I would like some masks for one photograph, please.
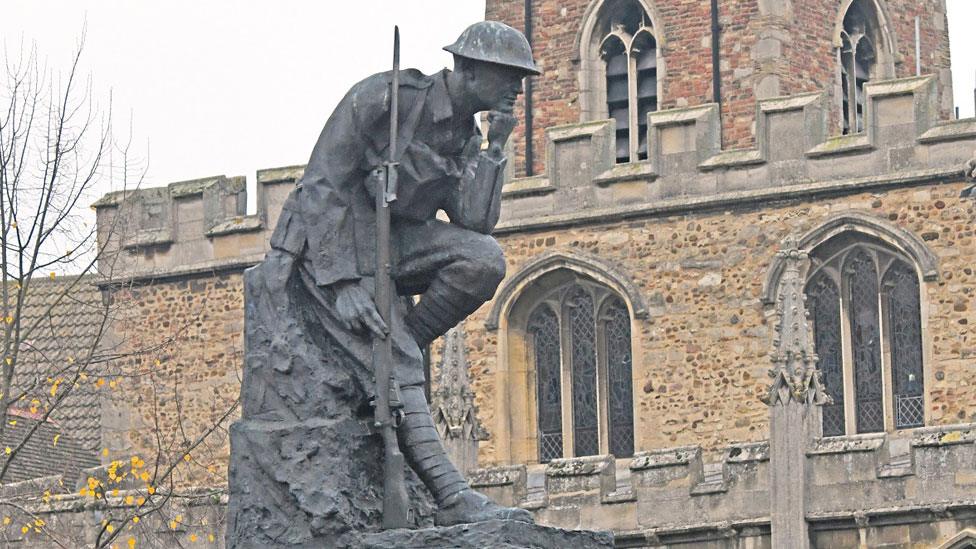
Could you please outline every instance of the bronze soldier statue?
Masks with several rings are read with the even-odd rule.
[[[486,21],[469,26],[446,50],[454,54],[454,68],[428,76],[412,69],[399,72],[399,97],[395,154],[399,163],[397,200],[391,203],[391,273],[399,296],[420,296],[414,307],[402,306],[391,327],[378,314],[372,297],[376,246],[375,179],[382,177],[390,146],[391,73],[378,73],[353,86],[327,121],[299,184],[285,203],[264,264],[265,271],[278,273],[282,284],[298,270],[311,306],[334,336],[348,341],[351,354],[368,365],[364,341],[372,337],[393,337],[395,377],[400,386],[403,417],[397,436],[406,460],[434,496],[439,509],[434,519],[439,526],[495,519],[532,520],[527,510],[500,507],[472,489],[448,458],[435,429],[423,391],[424,376],[418,352],[492,298],[505,273],[505,261],[499,245],[490,235],[499,217],[503,173],[506,160],[502,149],[516,123],[513,107],[525,76],[539,74],[525,36],[502,23]],[[489,111],[487,147],[475,122],[475,114]],[[438,211],[444,211],[451,222],[435,219]]]

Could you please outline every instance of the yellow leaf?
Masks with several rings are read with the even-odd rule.
[[[10,357],[6,357],[5,360],[6,363],[9,367],[12,363],[12,359]]]
[[[12,316],[6,316],[5,318],[5,322],[8,324],[12,324],[14,319],[13,318]]]
[[[182,515],[177,514],[174,520],[177,522],[182,522]]]
[[[60,436],[60,434],[56,434],[53,439],[53,445],[56,446],[59,440]]]
[[[17,222],[13,221],[10,225],[11,228],[17,228]]]
[[[5,454],[10,455],[12,451],[10,447],[5,447],[4,452]]]
[[[105,382],[106,381],[102,378],[98,378],[97,382],[96,380],[96,385],[97,387],[101,387],[104,386]]]
[[[136,516],[135,515],[132,519],[133,524],[134,523],[138,523],[140,521],[140,517]]]
[[[106,530],[109,534],[110,533],[114,532],[114,526],[110,524],[106,526]]]
[[[156,490],[155,489],[153,486],[149,486],[147,489],[147,490],[150,495],[154,494]]]
[[[149,480],[150,475],[149,475],[148,471],[143,471],[140,475],[140,479],[145,482]]]
[[[69,356],[68,358],[67,356],[67,362],[70,364],[74,364],[75,360],[73,356]]]
[[[109,450],[106,448],[105,447],[102,451],[102,455],[107,457],[109,454]]]
[[[215,541],[215,536],[212,534],[208,534],[208,541],[212,543],[213,542]]]
[[[113,497],[118,497],[119,492],[118,488],[114,488],[111,493]]]
[[[129,548],[131,549],[135,547],[136,543],[136,542],[135,538],[130,537],[127,543]]]
[[[145,502],[145,498],[141,496],[139,497],[138,497],[136,501],[137,505],[142,506],[144,503]]]
[[[88,379],[88,378],[87,374],[83,373],[83,372],[79,374],[79,379],[83,380],[83,381]]]
[[[111,389],[116,389],[118,382],[115,380],[111,380],[113,381],[109,382],[109,385]]]
[[[51,280],[54,280],[56,278],[56,274],[55,272],[51,272],[50,275],[49,274]]]
[[[190,542],[195,542],[197,541],[197,537],[196,534],[191,534],[189,537]]]
[[[128,505],[132,505],[134,501],[134,497],[131,495],[127,495],[125,498],[125,503]]]
[[[169,524],[170,529],[174,530],[178,527],[178,523],[175,521],[171,521]]]
[[[12,522],[11,521],[10,517],[3,517],[3,523],[4,525],[8,525]]]
[[[14,426],[18,423],[17,422],[16,420],[12,420],[8,423],[12,426]]]
[[[23,526],[21,529],[22,534],[25,534],[29,532],[30,528],[29,526]]]
[[[38,518],[34,521],[35,526],[44,526],[45,524],[45,523],[42,519]]]
[[[82,496],[87,496],[89,492],[89,490],[87,486],[80,489],[79,494]]]
[[[190,462],[191,458],[190,454],[185,454],[183,457],[184,461],[189,462]]]

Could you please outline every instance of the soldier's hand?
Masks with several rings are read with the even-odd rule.
[[[367,329],[381,338],[385,338],[388,334],[388,328],[376,309],[374,301],[367,290],[361,286],[360,281],[343,281],[335,285],[336,302],[335,300],[336,313],[347,329],[357,332],[361,332]]]
[[[488,133],[488,140],[490,145],[497,145],[499,149],[505,148],[504,146],[517,123],[515,116],[510,113],[495,111],[490,111],[488,117],[489,126]]]

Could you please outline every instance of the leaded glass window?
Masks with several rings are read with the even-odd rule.
[[[845,431],[844,392],[840,314],[840,295],[836,283],[822,271],[810,281],[807,289],[809,314],[814,327],[814,340],[819,359],[818,366],[822,374],[826,391],[833,400],[832,404],[823,406],[823,436],[832,436],[843,435]]]
[[[634,435],[630,314],[624,301],[605,287],[587,278],[575,275],[568,277],[558,276],[562,283],[550,288],[535,301],[526,325],[530,354],[536,377],[537,427],[540,463],[566,456],[581,456],[611,453],[618,457],[631,457],[634,451]]]
[[[884,417],[882,397],[882,386],[880,324],[878,305],[878,294],[877,273],[873,262],[866,252],[858,251],[848,261],[844,271],[849,277],[851,338],[852,342],[855,394],[856,423],[858,433],[884,431]]]
[[[823,435],[831,436],[923,426],[925,411],[923,377],[922,332],[919,279],[914,268],[902,255],[877,238],[842,235],[820,245],[811,252],[811,269],[806,287],[807,303],[813,327],[814,341],[826,390],[834,404],[823,406]]]
[[[632,368],[630,320],[628,310],[622,300],[615,297],[610,299],[605,311],[605,355],[607,359],[609,435],[609,452],[618,457],[629,457],[633,455],[634,449],[633,423]]]
[[[559,329],[557,316],[547,304],[541,304],[534,311],[530,317],[528,328],[534,352],[537,387],[539,454],[540,463],[563,457],[562,417],[561,396]]]
[[[582,288],[576,288],[567,301],[569,312],[572,371],[572,389],[574,448],[574,455],[580,456],[599,454],[599,447],[597,396],[597,377],[595,345],[595,328],[593,300],[587,291]]]
[[[894,402],[894,418],[896,428],[916,427],[924,424],[923,383],[921,344],[921,327],[918,277],[906,264],[899,262],[888,270],[885,276],[884,283],[887,305]]]

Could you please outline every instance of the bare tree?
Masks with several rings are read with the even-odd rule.
[[[0,332],[2,336],[0,379],[0,484],[9,483],[14,463],[31,459],[30,449],[42,437],[50,437],[48,426],[79,394],[121,388],[127,378],[142,376],[153,384],[152,399],[155,422],[146,434],[155,442],[153,455],[111,456],[98,450],[92,464],[105,463],[105,477],[90,476],[79,491],[72,481],[52,495],[50,490],[32,500],[0,497],[0,539],[10,541],[9,532],[40,536],[43,545],[109,547],[118,543],[121,533],[143,528],[146,534],[164,525],[177,532],[191,522],[180,510],[195,502],[220,503],[222,491],[181,488],[175,480],[182,467],[214,467],[200,456],[211,449],[213,434],[226,435],[226,424],[238,404],[221,402],[211,425],[185,430],[179,385],[157,372],[161,356],[173,357],[182,336],[181,323],[175,320],[171,332],[136,346],[117,337],[119,325],[132,321],[121,298],[127,291],[118,285],[110,292],[99,292],[92,281],[111,281],[120,250],[103,251],[98,244],[124,229],[121,214],[107,227],[97,227],[84,209],[107,188],[120,189],[123,197],[140,184],[145,167],[130,154],[131,142],[116,140],[111,120],[111,100],[104,111],[92,100],[92,80],[81,72],[82,39],[65,74],[51,72],[40,62],[35,48],[23,49],[13,58],[4,51],[3,73],[0,77],[0,257],[3,271],[0,286]],[[77,521],[58,519],[58,504],[67,500],[99,507],[101,520],[87,531],[80,531]],[[85,325],[66,337],[59,337],[62,310],[84,309]],[[160,425],[158,409],[176,406],[176,421]],[[66,444],[59,433],[42,443],[50,448]]]

